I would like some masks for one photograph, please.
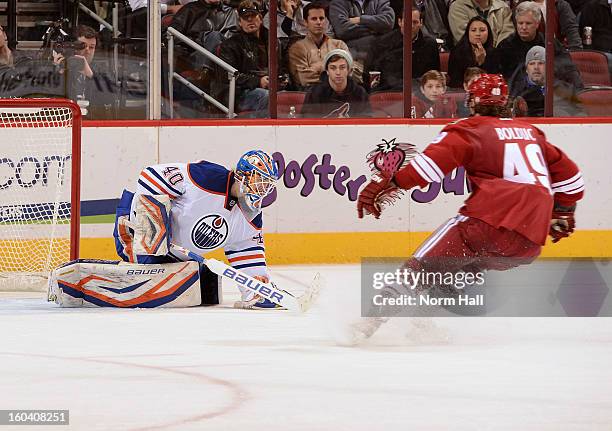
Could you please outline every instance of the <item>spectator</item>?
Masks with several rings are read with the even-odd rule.
[[[147,12],[148,0],[128,0],[131,10],[131,12],[128,17],[128,37],[146,38],[147,36],[148,21]],[[162,15],[177,13],[181,8],[183,4],[189,1],[182,1],[181,4],[175,5],[169,5],[170,0],[160,0],[160,7]]]
[[[219,44],[237,31],[238,21],[236,10],[223,4],[222,0],[199,0],[187,4],[177,12],[172,21],[172,27],[213,53],[215,53]],[[191,53],[191,49],[181,47],[176,58],[189,56],[188,69],[199,69],[211,63],[202,54],[195,52]]]
[[[278,4],[277,27],[277,38],[305,37],[308,32],[304,10],[306,6],[310,3],[309,1],[295,0],[279,0]],[[330,37],[334,36],[329,20],[326,25],[325,32]],[[269,11],[264,17],[264,27],[269,30]],[[327,2],[317,1],[326,8],[328,7]]]
[[[555,9],[553,13],[553,24],[554,37],[565,44],[570,49],[582,49],[582,43],[578,29],[576,17],[569,3],[564,0],[555,0]],[[542,14],[542,18],[538,30],[545,34],[546,6],[546,0],[534,0],[541,10]]]
[[[464,78],[465,70],[470,67],[479,67],[488,72],[495,73],[495,67],[494,58],[492,54],[493,48],[493,43],[491,35],[491,30],[488,21],[479,16],[475,16],[469,21],[464,34],[458,43],[451,51],[449,58],[448,70],[449,78],[449,86],[452,88],[461,88],[464,82]]]
[[[570,5],[575,16],[578,17],[583,8],[589,1],[590,0],[567,0]]]
[[[320,83],[320,76],[323,69],[323,59],[329,51],[336,49],[341,49],[348,51],[346,43],[340,40],[331,38],[324,33],[328,27],[327,9],[322,3],[315,2],[307,4],[304,10],[304,15],[308,32],[305,38],[294,43],[289,49],[289,68],[294,84],[299,87],[306,87]]]
[[[14,56],[12,51],[9,46],[8,37],[3,27],[0,26],[0,68],[6,68],[4,67],[12,68],[14,65]]]
[[[605,52],[612,53],[612,3],[608,0],[592,0],[584,6],[580,18],[580,32],[584,35],[584,27],[588,26],[592,28],[592,45],[588,48]]]
[[[454,100],[445,95],[446,91],[446,82],[443,74],[436,70],[432,70],[425,73],[421,79],[420,91],[412,95],[412,118],[453,118],[457,117],[457,107]]]
[[[259,4],[251,0],[245,0],[240,3],[238,10],[240,30],[230,38],[221,43],[219,50],[219,57],[238,70],[238,75],[236,81],[236,93],[238,111],[255,111],[257,116],[265,116],[267,111],[269,98],[268,91],[269,83],[268,62],[268,31],[262,27],[262,13]],[[216,81],[218,93],[227,91],[227,74],[224,69],[219,69],[218,77]]]
[[[510,82],[510,95],[513,97],[520,97],[524,99],[527,104],[527,116],[534,117],[539,117],[544,116],[545,93],[546,89],[545,74],[545,49],[540,46],[535,46],[530,49],[526,55],[524,68],[518,69]],[[573,116],[584,115],[577,103],[575,90],[572,86],[565,82],[555,79],[553,89],[554,93],[553,100],[553,110],[555,116]]]
[[[324,59],[325,72],[321,77],[321,83],[310,88],[306,96],[302,110],[302,117],[327,118],[370,117],[371,113],[367,92],[350,77],[353,65],[353,59],[349,52],[341,49],[336,49],[329,52]]]
[[[483,69],[476,67],[467,67],[464,73],[463,84],[463,88],[465,92],[465,98],[464,102],[457,106],[457,111],[458,117],[462,118],[469,117],[471,114],[468,104],[469,97],[468,91],[470,84],[482,75],[486,73]]]
[[[367,62],[367,56],[372,44],[377,36],[390,32],[393,28],[395,16],[394,12],[390,5],[389,0],[333,0],[330,5],[329,18],[337,38],[346,42],[354,58],[360,63],[360,67]]]
[[[0,26],[0,98],[19,97],[26,96],[33,93],[44,94],[48,94],[51,83],[44,78],[32,79],[35,71],[33,67],[33,59],[25,54],[15,52],[11,43],[8,38],[8,33],[4,27]],[[53,67],[49,66],[49,73],[35,74],[40,76],[49,77],[56,83],[55,88],[60,87],[59,79],[54,80]],[[42,72],[41,67],[35,72]]]
[[[517,68],[523,67],[527,52],[534,46],[545,46],[545,36],[537,31],[541,17],[541,11],[538,5],[532,1],[527,1],[519,4],[515,9],[515,18],[517,29],[516,34],[506,39],[499,44],[494,53],[497,70],[501,71],[506,79],[510,78]],[[555,57],[554,68],[555,77],[570,84],[577,90],[584,88],[580,75],[569,54],[558,41],[554,40]]]
[[[399,28],[385,35],[381,36],[377,42],[373,44],[371,52],[368,56],[370,60],[366,67],[366,72],[375,71],[381,72],[380,81],[377,87],[370,89],[376,91],[386,91],[390,90],[399,91],[403,89],[403,40],[404,24],[402,15],[398,15],[398,22]],[[423,22],[421,18],[421,13],[417,7],[413,5],[412,14],[412,79],[420,78],[427,70],[440,70],[440,60],[436,41],[432,38],[424,35],[422,29]]]
[[[74,32],[74,38],[76,42],[72,43],[76,48],[73,55],[65,48],[62,53],[54,55],[54,62],[62,67],[62,72],[66,71],[65,75],[67,91],[67,97],[74,100],[83,100],[88,101],[88,120],[97,117],[106,118],[110,116],[116,98],[117,88],[108,70],[94,61],[98,39],[98,33],[92,28],[85,25],[79,25]]]
[[[479,16],[487,20],[490,26],[493,46],[495,47],[503,40],[513,34],[515,30],[512,21],[512,12],[508,5],[502,0],[455,0],[450,4],[449,11],[449,22],[455,43],[459,42],[460,38],[464,35],[467,24],[472,17]]]
[[[422,3],[421,17],[425,30],[424,34],[428,35],[433,38],[443,41],[442,47],[447,51],[453,46],[453,39],[448,20],[448,16],[449,8],[446,0],[423,0]]]

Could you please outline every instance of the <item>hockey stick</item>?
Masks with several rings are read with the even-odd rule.
[[[299,312],[306,312],[317,299],[320,289],[320,275],[317,273],[312,283],[307,287],[305,292],[301,296],[297,297],[284,290],[279,289],[272,283],[264,283],[216,259],[206,259],[201,256],[175,244],[171,244],[171,249],[205,265],[214,273],[230,280],[264,298],[289,310]]]

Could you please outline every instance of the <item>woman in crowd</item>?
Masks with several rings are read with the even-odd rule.
[[[451,51],[449,58],[448,72],[449,74],[449,87],[454,88],[462,88],[465,70],[469,67],[478,67],[490,73],[496,73],[492,56],[493,46],[493,40],[490,25],[484,18],[477,16],[471,19],[468,23],[464,34],[457,44]]]

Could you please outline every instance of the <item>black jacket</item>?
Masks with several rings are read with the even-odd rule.
[[[208,4],[201,0],[184,5],[174,17],[171,26],[191,39],[203,45],[202,41],[209,32],[214,31],[220,31],[225,38],[229,37],[238,29],[236,10],[221,3],[214,5]]]
[[[534,46],[545,46],[545,39],[543,33],[537,33],[536,37],[531,41],[525,42],[516,34],[509,37],[502,41],[494,51],[494,61],[499,71],[503,74],[506,79],[511,78],[517,68],[524,66],[527,52]],[[556,39],[554,40],[555,54],[555,59],[554,70],[555,78],[566,82],[572,85],[577,90],[585,88],[578,70],[573,63],[567,50]]]
[[[236,81],[236,95],[238,100],[246,91],[259,87],[260,80],[262,76],[268,75],[268,31],[262,26],[260,32],[259,38],[254,35],[245,33],[242,31],[237,32],[230,38],[221,43],[219,50],[219,57],[226,62],[237,69],[238,73]],[[217,89],[217,93],[228,88],[227,72],[218,66],[217,71],[217,77],[215,84]]]
[[[368,58],[372,60],[366,66],[366,78],[369,71],[381,71],[381,80],[379,86],[374,89],[376,91],[387,91],[392,90],[401,91],[403,87],[403,35],[399,29],[395,29],[390,33],[381,36],[373,46]],[[440,63],[436,40],[423,34],[420,30],[417,37],[412,43],[412,79],[419,79],[424,73],[430,70],[440,70]]]
[[[478,67],[489,73],[497,73],[497,67],[495,57],[493,53],[494,49],[492,47],[486,50],[486,54],[485,61],[482,65],[478,65],[476,61],[471,46],[466,49],[461,49],[461,43],[458,43],[451,51],[449,56],[448,71],[449,78],[448,86],[452,88],[459,88],[463,89],[464,77],[465,70],[469,67]]]
[[[581,34],[583,34],[585,25],[592,27],[592,44],[590,48],[585,46],[585,48],[608,52],[612,52],[612,9],[606,0],[593,0],[586,4],[582,10],[580,17],[580,23],[579,25]]]
[[[305,99],[301,112],[302,117],[310,118],[346,118],[371,117],[372,115],[367,93],[364,88],[357,84],[349,77],[347,87],[343,93],[336,93],[330,86],[327,73],[323,72],[321,78],[321,83],[311,87],[306,95]]]
[[[518,69],[509,82],[510,90],[510,96],[515,98],[521,96],[527,104],[527,116],[534,117],[540,117],[544,116],[545,95],[544,87],[534,84],[529,81],[524,67]],[[585,115],[576,97],[576,91],[571,85],[558,79],[555,79],[553,90],[553,116],[565,116],[569,117]]]

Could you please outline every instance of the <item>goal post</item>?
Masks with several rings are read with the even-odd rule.
[[[81,134],[81,112],[77,104],[68,99],[0,99],[0,291],[45,290],[50,272],[61,264],[78,258],[80,234]]]

